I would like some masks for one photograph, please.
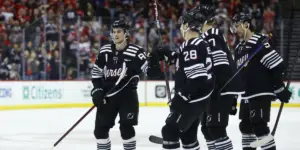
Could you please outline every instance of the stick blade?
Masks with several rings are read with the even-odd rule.
[[[159,137],[152,135],[150,136],[149,137],[149,141],[156,144],[163,144],[163,139]]]

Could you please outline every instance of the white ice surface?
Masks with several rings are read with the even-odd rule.
[[[50,150],[54,144],[71,126],[76,121],[89,109],[87,108],[76,108],[72,109],[56,109],[34,110],[6,111],[0,111],[0,150]],[[160,136],[161,127],[162,127],[169,110],[167,107],[156,108],[152,107],[142,107],[140,110],[139,126],[136,127],[137,149],[140,150],[161,150],[160,146],[149,142],[148,137],[152,134]],[[277,145],[277,150],[300,150],[300,108],[284,108],[283,112],[275,138]],[[93,136],[94,121],[95,115],[95,109],[91,114],[68,135],[54,150],[96,150],[95,140]],[[228,133],[233,142],[234,148],[236,150],[241,150],[241,135],[238,126],[239,124],[238,115],[230,118]],[[110,136],[113,150],[122,150],[122,142],[117,124],[110,132]],[[272,128],[278,111],[278,108],[272,108],[272,119],[270,124]],[[201,146],[201,150],[206,150],[207,148],[201,132],[199,134],[199,139]]]

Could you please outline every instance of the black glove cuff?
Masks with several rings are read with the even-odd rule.
[[[188,101],[189,101],[189,98],[182,93],[180,92],[177,93],[183,100]]]
[[[285,90],[285,89],[284,85],[283,87],[281,87],[277,89],[274,90],[275,95],[276,94],[280,93]]]
[[[95,88],[91,91],[91,95],[95,95],[93,94],[98,91],[103,91],[103,89],[101,88]]]

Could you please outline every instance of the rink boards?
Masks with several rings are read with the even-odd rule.
[[[2,81],[0,85],[0,110],[26,109],[43,108],[60,108],[83,107],[88,107],[92,106],[90,94],[92,87],[92,83],[89,81],[22,81]],[[138,87],[138,91],[140,103],[141,106],[166,106],[167,99],[165,82],[161,81],[140,81]],[[292,82],[290,88],[293,94],[290,103],[284,106],[291,107],[300,107],[300,82]],[[280,104],[278,100],[273,102],[272,106],[279,106]],[[170,84],[171,88],[175,85],[171,80]]]

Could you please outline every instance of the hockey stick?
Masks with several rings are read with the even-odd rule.
[[[270,38],[270,36],[268,36],[268,37],[264,39],[261,43],[262,43],[254,52],[248,59],[239,66],[238,67],[237,71],[235,73],[222,87],[219,91],[220,94],[222,90],[234,79],[245,66],[247,66],[247,65],[257,53],[261,50],[264,45],[264,43],[268,41]]]
[[[273,140],[278,126],[279,120],[281,116],[284,104],[285,103],[281,102],[278,114],[277,113],[277,117],[275,123],[275,124],[271,133],[271,134],[264,137],[261,140],[257,140],[251,143],[250,142],[250,146],[254,148],[259,147],[268,143]],[[295,65],[299,60],[300,52],[300,48],[297,52],[297,54],[292,66],[292,70],[290,71],[288,81],[286,87],[287,88],[289,88],[292,76],[293,70],[294,72]]]
[[[237,71],[236,72],[223,86],[219,91],[219,93],[235,78],[238,74],[255,55],[261,50],[264,45],[264,43],[268,41],[269,39],[269,37],[265,38],[262,42],[262,43],[254,52],[246,61],[239,66]],[[149,137],[149,141],[156,144],[161,144],[163,143],[163,139],[160,137],[154,135],[150,135]]]
[[[164,76],[166,84],[168,101],[168,105],[171,101],[171,95],[169,83],[168,76],[166,70],[167,72],[166,64],[167,62],[166,57],[164,61],[163,60]],[[155,13],[156,23],[158,29],[158,33],[160,41],[159,43],[162,43],[162,39],[160,31],[161,27],[160,29],[160,24],[158,18],[158,10],[156,0],[154,2],[155,9]]]
[[[64,132],[63,136],[58,139],[54,144],[51,150],[54,150],[57,145],[73,130],[88,114],[96,107],[94,106],[93,106],[77,121],[65,134]],[[104,97],[105,97],[109,94],[113,92],[117,86],[124,77],[125,76],[127,71],[126,64],[124,61],[122,68],[122,71],[119,78],[113,87],[106,93]]]
[[[149,141],[156,144],[163,144],[163,138],[153,135],[150,135],[149,137]]]
[[[171,103],[171,95],[169,83],[168,77],[166,71],[166,63],[167,61],[165,57],[165,61],[163,63],[164,70],[164,74],[166,85],[167,90],[168,104]],[[156,25],[157,23],[158,32],[160,39],[161,42],[160,43],[162,42],[162,38],[160,32],[160,24],[158,18],[158,12],[156,0],[154,2],[155,9]],[[163,143],[163,139],[157,136],[151,135],[149,137],[149,141],[157,144],[161,144]]]

